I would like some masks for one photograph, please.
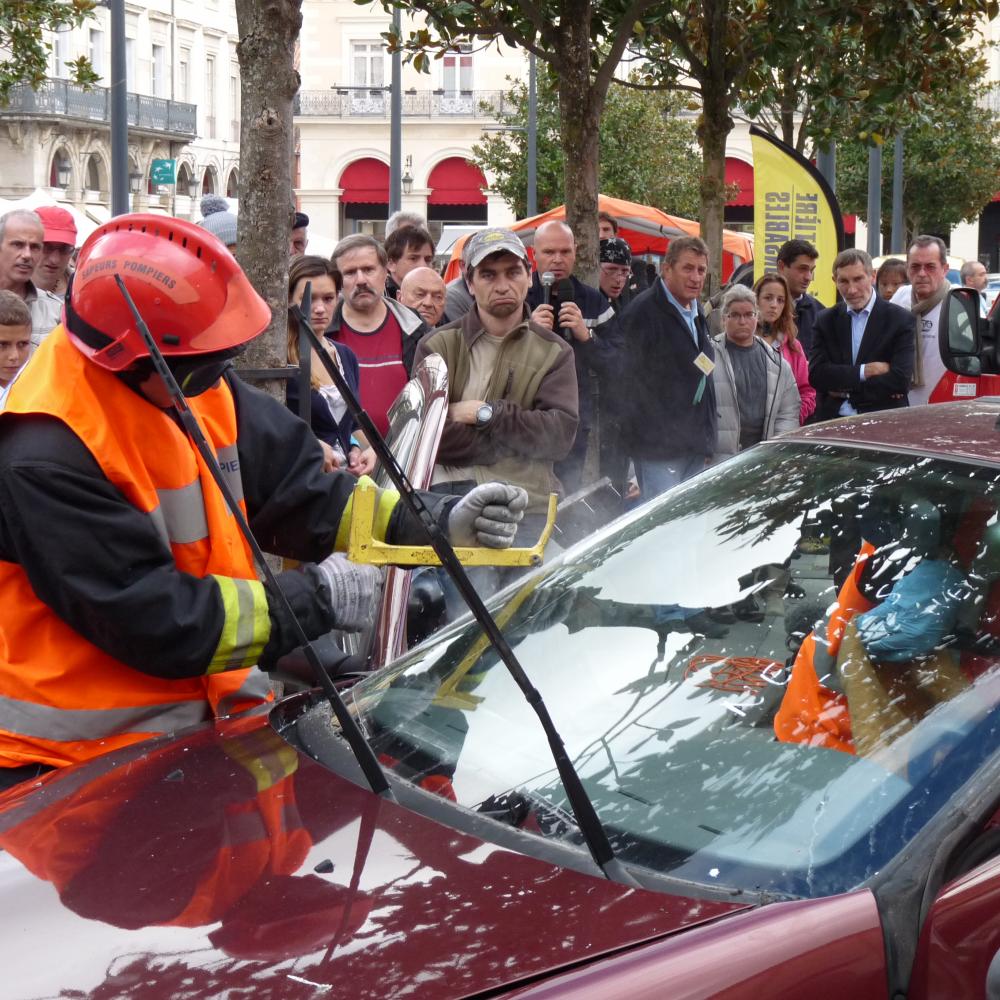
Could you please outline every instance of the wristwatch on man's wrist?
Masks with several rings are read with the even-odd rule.
[[[483,428],[487,426],[493,418],[494,408],[491,403],[486,402],[479,407],[476,413],[476,419],[475,424],[477,428]]]

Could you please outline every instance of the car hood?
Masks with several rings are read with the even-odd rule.
[[[539,861],[449,828],[355,786],[292,748],[260,713],[108,755],[0,796],[0,883],[4,897],[0,958],[7,996],[70,995],[159,998],[218,997],[230,989],[251,988],[263,996],[380,998],[411,995],[463,996],[536,977],[745,908],[630,888]]]

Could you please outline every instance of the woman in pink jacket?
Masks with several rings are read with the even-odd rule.
[[[784,277],[774,272],[768,272],[761,277],[754,286],[758,304],[759,319],[758,334],[770,344],[778,348],[792,370],[801,397],[800,424],[804,424],[816,409],[816,393],[809,383],[808,359],[797,339],[797,329],[793,316],[790,291]]]

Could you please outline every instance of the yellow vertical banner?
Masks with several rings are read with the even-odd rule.
[[[832,276],[833,261],[844,244],[843,222],[837,198],[815,166],[784,143],[755,126],[750,129],[754,168],[754,275],[755,281],[766,272],[777,270],[777,253],[782,244],[791,239],[802,239],[814,245],[819,254],[814,282],[808,290],[827,307],[836,303],[836,291]]]

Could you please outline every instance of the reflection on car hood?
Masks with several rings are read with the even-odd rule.
[[[337,996],[382,998],[412,993],[455,996],[503,986],[743,908],[632,889],[526,857],[433,822],[341,779],[287,745],[259,714],[106,756],[0,797],[0,880],[5,918],[0,955],[7,996],[52,996],[77,991],[100,997],[186,998],[217,997],[239,986],[282,998]]]
[[[814,443],[846,444],[857,446],[875,446],[893,450],[917,451],[946,459],[965,458],[992,465],[997,463],[1000,433],[997,429],[997,421],[1000,416],[1000,399],[985,397],[974,401],[914,406],[843,418],[807,425],[782,436],[782,440],[804,440]]]

